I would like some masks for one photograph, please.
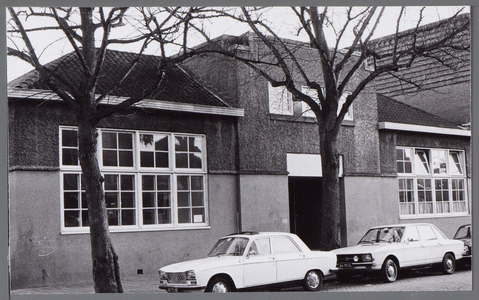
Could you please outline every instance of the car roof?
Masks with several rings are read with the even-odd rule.
[[[226,236],[229,237],[235,236],[244,237],[252,237],[252,236],[256,237],[275,236],[295,236],[294,234],[285,232],[264,232],[248,231],[244,231],[246,232],[233,233]]]
[[[433,224],[429,223],[404,223],[402,224],[391,224],[381,225],[370,227],[370,229],[378,228],[389,227],[403,227],[412,226],[425,225],[434,226]]]

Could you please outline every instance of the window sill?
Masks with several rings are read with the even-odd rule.
[[[400,216],[400,220],[423,219],[431,219],[448,218],[463,217],[467,217],[471,215],[467,213],[458,213],[456,214],[440,214],[420,215],[408,215]]]
[[[110,228],[110,232],[111,234],[122,233],[143,232],[166,231],[173,231],[196,230],[205,230],[210,229],[212,228],[208,225],[203,225],[205,226],[189,227],[173,227],[161,228],[155,227],[147,228],[149,227],[137,228],[114,229]],[[90,233],[89,228],[84,228],[86,229],[70,230],[66,230],[62,229],[61,234],[62,235],[88,234]]]

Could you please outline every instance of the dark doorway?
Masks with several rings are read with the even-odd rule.
[[[289,191],[290,226],[291,232],[297,234],[312,250],[320,250],[320,210],[322,190],[322,179],[319,177],[289,177],[288,183]]]

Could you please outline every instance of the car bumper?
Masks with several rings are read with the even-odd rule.
[[[174,284],[162,283],[160,280],[159,289],[165,290],[170,293],[187,292],[204,292],[206,288],[206,286],[197,285],[189,284]]]
[[[337,273],[346,274],[362,274],[372,272],[376,272],[380,270],[380,265],[379,267],[375,264],[364,264],[362,265],[354,266],[346,268],[340,268],[338,267],[330,269],[330,272],[334,274],[339,274]]]

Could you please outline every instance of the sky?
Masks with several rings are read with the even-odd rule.
[[[45,63],[71,51],[68,41],[60,34],[56,35],[50,32],[31,34],[30,37],[38,53],[41,53],[41,62]],[[297,21],[295,16],[291,14],[291,10],[287,7],[271,7],[264,16],[270,21],[270,25],[284,38],[306,41],[306,36],[297,36]],[[240,24],[224,19],[214,19],[203,23],[212,38],[225,34],[239,35],[244,33],[251,29],[245,24]],[[376,38],[394,33],[396,28],[396,22],[400,7],[395,7],[391,6],[386,8],[385,12],[375,32],[374,38]],[[461,7],[451,6],[430,6],[425,9],[422,24],[430,23],[451,16],[458,11]],[[24,74],[32,69],[32,67],[16,58],[7,57],[7,70],[8,82]],[[413,27],[416,25],[420,7],[408,7],[401,20],[400,30],[405,30]],[[340,22],[344,21],[343,9],[338,7],[332,7],[336,11],[333,15],[333,22]],[[123,45],[120,47],[112,47],[111,49],[130,51],[135,51],[139,45]],[[334,45],[335,39],[334,33],[329,26],[329,30],[326,34],[330,46]],[[29,26],[46,26],[45,19],[39,19],[41,22],[32,22]],[[149,54],[158,54],[158,49],[155,47],[151,47],[145,52]],[[7,46],[13,46],[13,40],[8,39]],[[340,46],[345,47],[350,38],[346,37],[345,42]],[[121,33],[126,35],[130,34],[125,31],[126,29]],[[134,34],[134,26],[129,31]],[[204,41],[198,39],[197,43]],[[467,6],[465,11],[469,11]]]

